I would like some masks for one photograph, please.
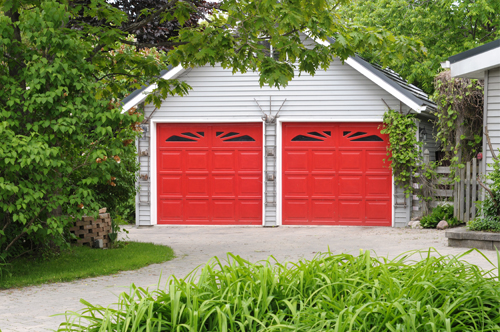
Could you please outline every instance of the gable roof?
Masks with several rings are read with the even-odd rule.
[[[383,68],[376,64],[372,64],[357,55],[353,57],[348,58],[345,62],[352,67],[413,110],[419,113],[423,111],[436,109],[436,104],[429,99],[427,94],[422,90],[403,79],[400,75],[388,68]],[[143,86],[133,92],[128,96],[122,100],[123,107],[123,111],[126,111],[140,103],[156,88],[155,84],[148,86]],[[172,79],[181,74],[185,70],[180,66],[175,67],[169,66],[169,68],[160,73],[160,77],[164,79]],[[335,39],[329,38],[327,43],[333,43]],[[315,40],[316,42],[325,44],[325,42]]]

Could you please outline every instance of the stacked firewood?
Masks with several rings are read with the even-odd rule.
[[[106,212],[106,208],[104,208],[99,210],[99,218],[85,216],[80,220],[76,221],[73,227],[70,228],[70,232],[74,234],[78,238],[72,243],[77,246],[83,246],[96,247],[109,248],[109,242],[110,244],[109,235],[112,230],[110,214]]]

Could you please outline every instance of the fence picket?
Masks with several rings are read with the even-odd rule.
[[[477,193],[477,175],[478,177],[477,170],[478,170],[477,165],[477,159],[475,158],[473,159],[472,172],[472,198],[471,215],[471,219],[474,219],[476,216],[476,205],[475,205]]]
[[[469,222],[470,212],[471,191],[471,162],[467,162],[466,167],[466,183],[465,181],[466,189],[466,209],[464,221],[467,223]]]
[[[465,168],[461,168],[463,169],[460,169],[460,183],[459,202],[459,220],[464,221],[464,201],[465,181]]]

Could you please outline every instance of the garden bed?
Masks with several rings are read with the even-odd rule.
[[[491,250],[500,249],[500,233],[487,232],[481,231],[471,231],[464,227],[460,227],[447,230],[445,235],[448,239],[448,245],[451,247],[474,248],[480,249]]]

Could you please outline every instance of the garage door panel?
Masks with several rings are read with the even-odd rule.
[[[337,200],[326,200],[311,200],[312,212],[312,217],[311,219],[313,223],[318,222],[334,222],[337,218]]]
[[[362,200],[339,200],[338,207],[339,205],[339,221],[356,222],[363,222],[365,218],[364,217],[364,205]]]
[[[160,213],[158,217],[161,221],[175,222],[178,223],[182,222],[183,218],[183,200],[175,200],[170,199],[166,200],[162,200],[160,203],[161,205],[159,208]]]
[[[380,133],[380,123],[283,123],[282,168],[282,206],[283,224],[352,225],[379,225],[390,226],[392,222],[392,172],[385,160],[388,141],[387,136]]]
[[[363,180],[364,180],[362,176],[339,176],[339,195],[342,196],[350,196],[354,195],[361,196],[363,195]]]
[[[209,195],[209,185],[208,176],[186,176],[185,183],[186,181],[186,195],[187,197],[192,196],[204,196],[208,197]]]
[[[212,195],[213,197],[222,196],[227,196],[234,197],[236,193],[235,192],[235,188],[236,184],[235,180],[235,176],[214,176],[212,182]]]
[[[381,196],[390,197],[392,184],[391,181],[391,177],[387,176],[365,176],[366,190],[366,196]]]
[[[238,200],[239,220],[242,222],[248,222],[252,224],[260,224],[262,219],[262,200]]]
[[[363,151],[339,151],[339,156],[338,160],[339,164],[339,172],[346,171],[359,171],[359,172],[363,171]]]
[[[312,192],[312,196],[335,196],[337,195],[336,190],[335,190],[337,186],[336,179],[334,176],[313,176],[312,180],[313,184]]]
[[[291,221],[296,221],[307,222],[308,218],[309,200],[286,200],[285,202],[284,211],[286,211],[286,215],[284,212],[284,220]]]
[[[262,169],[262,155],[261,151],[239,151],[238,154],[239,170],[244,171],[256,171],[260,172]]]
[[[157,134],[158,218],[158,224],[262,224],[262,159],[262,123],[232,124],[157,124]]]
[[[208,199],[204,200],[196,200],[192,199],[190,200],[186,200],[184,206],[184,211],[185,220],[190,221],[202,221],[207,222],[211,219],[210,208],[211,203]]]
[[[239,176],[238,190],[238,196],[241,197],[249,196],[254,197],[262,197],[262,176],[252,176],[246,175],[248,176]]]
[[[390,164],[385,161],[389,158],[387,155],[385,151],[366,151],[366,171],[369,172],[373,171],[386,173],[390,175],[391,171],[389,167]]]
[[[212,161],[212,165],[213,165],[212,169],[214,172],[219,171],[234,171],[236,166],[235,164],[236,160],[234,151],[215,151],[213,152]]]
[[[175,171],[182,172],[182,152],[180,151],[166,152],[162,151],[159,155],[159,166],[158,170],[159,172],[164,171]]]
[[[366,206],[366,216],[367,222],[382,222],[386,220],[389,216],[387,215],[390,210],[391,212],[391,204],[390,200],[384,201],[373,201],[367,200],[365,204]]]
[[[208,152],[204,151],[187,151],[186,154],[186,165],[185,169],[188,171],[208,171],[209,167],[207,166],[209,165],[208,161],[209,159]]]
[[[284,155],[284,159],[283,166],[284,171],[308,171],[308,151],[286,151]]]
[[[336,152],[334,151],[312,151],[312,171],[334,171],[335,169],[335,156]]]
[[[214,199],[212,204],[213,208],[213,213],[212,213],[214,222],[215,221],[220,220],[230,221],[236,219],[236,202],[233,200],[218,200]]]
[[[161,176],[160,179],[160,185],[158,188],[158,195],[161,196],[173,196],[171,195],[177,196],[181,196],[183,195],[182,190],[182,176]]]
[[[298,175],[296,176],[292,176],[286,175],[285,178],[286,184],[284,192],[287,197],[300,196],[305,197],[309,195],[308,180],[308,176],[302,176]]]

